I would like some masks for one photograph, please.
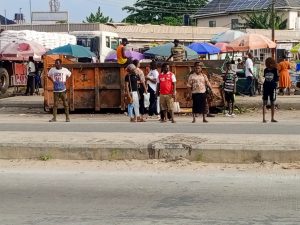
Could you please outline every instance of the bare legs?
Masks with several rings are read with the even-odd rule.
[[[271,122],[277,122],[279,121],[275,120],[274,116],[275,114],[275,105],[273,102],[271,105]],[[265,119],[266,109],[266,105],[264,102],[263,107],[263,123],[265,123],[268,121]]]

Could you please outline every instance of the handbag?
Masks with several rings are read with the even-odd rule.
[[[208,95],[212,95],[213,93],[211,88],[209,87],[211,86],[205,85],[206,89],[206,92],[204,92]]]
[[[124,101],[125,105],[128,105],[133,103],[133,98],[131,93],[132,89],[131,84],[130,75],[128,75],[129,77],[129,93],[127,92],[125,92],[124,97]]]
[[[133,99],[131,93],[125,93],[124,97],[124,101],[125,105],[128,105],[133,103]]]

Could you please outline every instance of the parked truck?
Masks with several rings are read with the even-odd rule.
[[[47,49],[51,49],[68,44],[76,44],[76,38],[75,36],[63,33],[53,33],[41,32],[26,30],[15,31],[11,30],[7,30],[0,33],[0,50],[6,45],[10,43],[15,42],[19,43],[23,41],[33,41],[39,43]],[[17,87],[26,85],[27,81],[27,72],[26,67],[23,60],[18,60],[10,58],[3,57],[2,58],[0,54],[0,89],[1,93],[6,93],[8,87],[12,86]]]

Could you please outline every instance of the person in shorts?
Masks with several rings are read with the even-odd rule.
[[[176,97],[176,78],[174,74],[170,71],[169,65],[168,63],[164,63],[161,68],[161,72],[158,77],[157,86],[157,97],[159,94],[160,98],[160,107],[164,115],[164,119],[161,120],[161,122],[166,122],[167,120],[167,113],[168,111],[171,115],[171,119],[172,123],[175,123],[174,116],[174,101]]]
[[[235,94],[236,87],[236,83],[238,79],[237,75],[236,75],[235,71],[232,70],[230,62],[226,63],[226,73],[224,77],[224,92],[225,100],[227,104],[228,112],[226,112],[225,116],[230,117],[234,117],[235,115],[233,111],[234,110]]]
[[[276,62],[273,58],[270,57],[266,59],[265,64],[266,67],[264,71],[264,76],[265,80],[263,84],[263,98],[262,96],[263,102],[263,123],[266,123],[267,121],[265,118],[266,109],[267,103],[268,105],[268,100],[270,100],[271,108],[271,122],[278,122],[275,118],[274,120],[276,95],[277,83],[279,79]]]

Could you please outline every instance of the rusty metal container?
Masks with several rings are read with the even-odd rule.
[[[124,110],[126,107],[123,101],[124,97],[125,83],[125,78],[126,72],[124,68],[115,63],[75,63],[65,58],[61,57],[64,65],[63,66],[67,68],[72,72],[72,76],[67,80],[67,93],[70,109],[70,111],[74,111],[78,109],[91,109],[99,112],[102,109],[119,109]],[[177,100],[179,101],[182,108],[186,108],[191,107],[192,103],[191,101],[186,101],[187,89],[186,85],[189,74],[191,72],[194,62],[171,63],[170,64],[171,71],[176,75],[177,81]],[[53,108],[53,82],[46,76],[47,72],[54,64],[56,57],[51,56],[44,59],[44,107],[47,112]],[[210,106],[223,106],[223,101],[220,87],[220,83],[212,83],[214,93],[216,97]],[[149,64],[141,63],[141,69],[147,74],[149,70]],[[221,62],[215,62],[215,64],[211,64],[208,66],[214,66],[211,68],[217,68]],[[209,67],[205,69],[206,74],[210,74],[210,69]],[[206,62],[203,63],[206,67]],[[58,106],[62,108],[62,105]]]

